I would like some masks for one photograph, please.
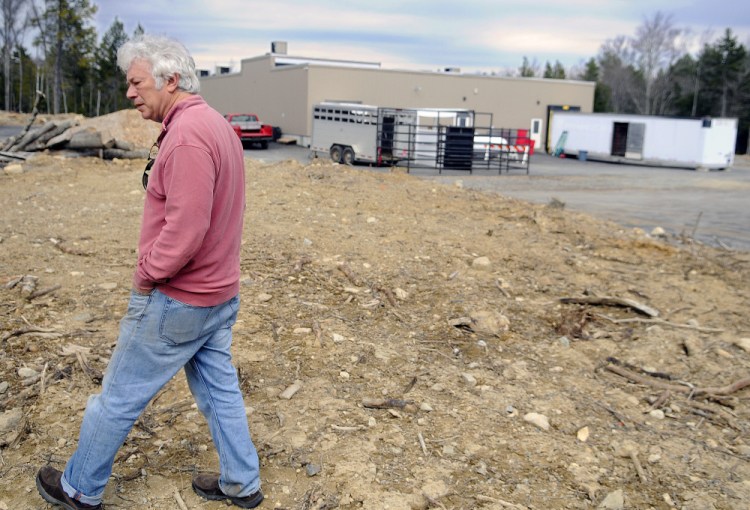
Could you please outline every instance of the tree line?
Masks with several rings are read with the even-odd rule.
[[[705,34],[697,36],[675,26],[671,16],[658,12],[641,23],[632,36],[618,36],[603,43],[596,57],[592,57],[579,69],[572,69],[567,75],[564,67],[558,61],[553,65],[547,62],[542,72],[539,65],[525,57],[517,73],[522,76],[564,79],[569,78],[596,82],[593,111],[600,112],[689,117],[738,117],[739,125],[736,152],[748,153],[748,127],[750,123],[750,54],[729,28],[712,40]],[[702,40],[695,55],[688,50],[689,45],[695,45],[696,36]]]
[[[128,39],[123,23],[116,18],[100,40],[92,22],[98,6],[87,0],[0,0],[2,23],[0,27],[0,43],[2,47],[2,67],[0,77],[3,92],[0,108],[8,111],[31,112],[34,108],[47,113],[78,113],[88,116],[97,116],[126,108],[130,105],[125,96],[125,81],[116,64],[116,50]],[[144,32],[139,24],[132,36]],[[32,48],[25,47],[25,41],[31,41]]]
[[[748,132],[750,117],[750,55],[730,29],[711,41],[707,35],[699,36],[676,27],[670,15],[658,12],[643,21],[632,36],[620,35],[603,42],[597,55],[580,65],[568,70],[559,62],[546,62],[543,71],[536,61],[530,62],[526,57],[515,75],[556,79],[575,79],[595,82],[594,111],[653,115],[735,117],[740,120],[737,152],[747,152]],[[92,24],[97,6],[89,0],[0,0],[2,19],[0,42],[2,46],[2,66],[0,77],[3,89],[1,108],[8,111],[29,112],[35,107],[49,113],[78,113],[88,116],[98,116],[128,107],[124,80],[116,64],[116,50],[129,38],[121,21],[116,18],[100,39]],[[692,53],[689,48],[697,36],[704,39]],[[132,36],[144,32],[139,24]],[[34,54],[23,43],[30,40]]]

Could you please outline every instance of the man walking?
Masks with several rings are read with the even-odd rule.
[[[127,95],[144,119],[162,123],[156,159],[149,162],[143,180],[146,193],[137,264],[128,309],[120,324],[119,337],[103,381],[101,393],[90,398],[82,422],[78,446],[62,473],[50,466],[41,467],[35,482],[44,500],[68,509],[99,509],[116,454],[141,412],[152,398],[183,367],[189,387],[208,424],[219,458],[220,474],[201,474],[192,479],[194,492],[209,500],[227,500],[243,508],[254,508],[262,502],[257,451],[250,438],[243,399],[231,357],[232,330],[239,308],[240,245],[245,205],[244,159],[241,142],[225,119],[198,95],[199,84],[192,58],[182,44],[169,38],[145,35],[125,43],[118,51],[118,64],[127,77]]]

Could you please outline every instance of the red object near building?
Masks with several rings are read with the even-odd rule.
[[[528,150],[529,155],[533,155],[534,151],[534,147],[535,143],[528,135],[528,129],[518,129],[517,132],[516,145],[529,145],[529,152]]]
[[[240,139],[244,143],[259,143],[262,149],[268,148],[268,142],[273,141],[273,126],[262,123],[256,114],[233,114],[225,115],[226,120],[230,123]]]

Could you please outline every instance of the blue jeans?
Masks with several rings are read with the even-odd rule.
[[[154,290],[149,296],[131,292],[128,310],[121,322],[118,341],[104,376],[101,393],[89,398],[81,427],[78,448],[68,462],[62,478],[63,490],[83,503],[95,505],[101,502],[105,486],[111,473],[115,456],[135,422],[151,399],[183,366],[190,389],[200,410],[207,420],[220,463],[220,487],[225,494],[242,498],[260,489],[259,458],[250,437],[243,399],[236,372],[231,360],[232,327],[235,323],[239,306],[239,298],[235,297],[223,304],[211,307],[198,307],[187,305]]]

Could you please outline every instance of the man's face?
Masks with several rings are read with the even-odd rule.
[[[157,122],[162,122],[172,104],[176,81],[174,77],[165,81],[161,89],[156,89],[156,84],[151,72],[151,65],[145,60],[134,60],[128,69],[126,76],[128,86],[126,96],[141,114],[143,118]]]

